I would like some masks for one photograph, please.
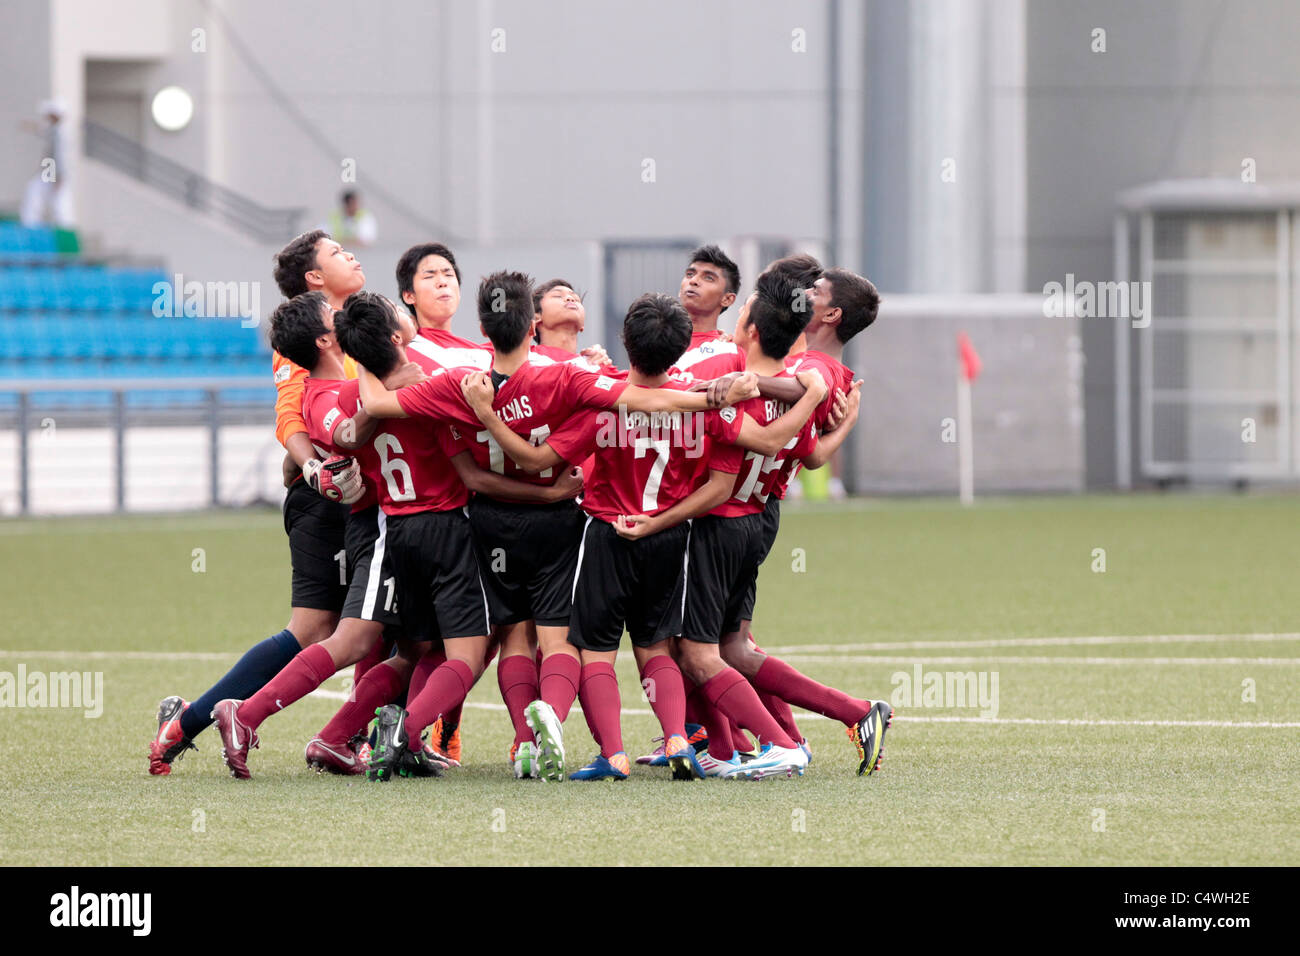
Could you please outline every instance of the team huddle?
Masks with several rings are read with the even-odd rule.
[[[276,256],[275,279],[285,299],[270,318],[278,438],[286,448],[284,521],[292,560],[292,612],[287,628],[253,646],[221,680],[193,702],[171,695],[160,703],[149,773],[162,775],[215,722],[230,773],[245,780],[263,722],[352,666],[350,697],[305,748],[312,769],[375,779],[439,776],[459,763],[461,710],[468,693],[492,662],[515,735],[508,759],[516,777],[561,780],[627,779],[631,768],[622,737],[620,693],[614,665],[624,632],[629,634],[644,693],[663,731],[657,748],[636,762],[669,768],[673,779],[786,777],[802,774],[812,756],[791,705],[843,722],[864,775],[879,768],[891,706],[820,684],[756,645],[751,631],[759,568],[777,537],[781,500],[799,469],[828,463],[857,421],[860,384],[841,360],[844,345],[876,318],[880,297],[867,279],[800,254],[775,261],[760,275],[730,335],[717,328],[740,288],[739,269],[717,245],[692,252],[677,297],[646,293],[630,304],[621,331],[629,368],[617,369],[601,347],[577,348],[586,313],[572,283],[501,271],[483,278],[476,294],[482,344],[455,336],[449,327],[460,302],[460,271],[451,249],[433,242],[407,249],[396,266],[400,304],[366,289],[361,264],[328,235],[317,230],[296,238]],[[564,726],[576,700],[600,753],[578,769],[565,750]]]

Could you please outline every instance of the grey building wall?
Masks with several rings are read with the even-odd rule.
[[[1140,4],[1111,0],[1081,4],[1060,0],[1035,0],[1027,5],[1028,163],[1028,233],[1027,287],[1033,291],[1072,272],[1078,280],[1102,281],[1113,277],[1111,226],[1117,192],[1149,181],[1179,177],[1240,177],[1243,159],[1254,158],[1259,183],[1300,179],[1299,59],[1295,55],[1295,37],[1300,34],[1300,5],[1284,0],[1236,3],[1219,0],[1149,0]],[[1080,322],[1086,361],[1087,475],[1090,486],[1114,483],[1114,327],[1110,320],[1090,319]],[[1092,30],[1106,30],[1106,52],[1092,52]]]
[[[5,144],[0,151],[0,208],[17,211],[26,182],[40,171],[42,140],[36,136],[20,130],[21,122],[38,120],[36,113],[39,102],[51,95],[50,66],[49,12],[45,4],[14,0],[0,0],[0,22],[5,26],[0,32],[0,91],[0,140]]]

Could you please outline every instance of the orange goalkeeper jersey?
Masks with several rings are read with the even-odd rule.
[[[282,445],[286,444],[289,437],[298,432],[308,432],[302,414],[302,404],[306,380],[308,376],[307,370],[295,364],[273,350],[273,378],[277,390],[275,431],[277,439]],[[344,360],[345,376],[350,379],[357,378],[357,368],[352,358],[345,355]]]

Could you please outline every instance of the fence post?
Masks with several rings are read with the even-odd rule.
[[[119,389],[114,392],[115,461],[116,499],[116,509],[119,513],[125,511],[125,443],[126,409],[125,392]]]
[[[17,425],[18,429],[19,487],[19,514],[28,515],[30,505],[29,492],[29,478],[30,474],[28,425],[30,396],[27,391],[18,392],[18,410]]]
[[[220,395],[218,389],[210,389],[207,393],[210,420],[209,425],[210,483],[210,504],[214,508],[219,507],[219,470],[220,456],[219,447],[220,425]]]

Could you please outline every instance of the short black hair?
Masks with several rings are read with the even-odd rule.
[[[324,294],[319,291],[308,291],[282,302],[273,312],[270,318],[270,344],[274,350],[295,364],[312,372],[319,361],[319,349],[315,340],[330,333],[321,316],[322,309],[328,304]]]
[[[755,285],[755,298],[749,307],[748,320],[758,338],[761,351],[769,358],[784,359],[793,345],[807,325],[811,317],[811,304],[806,295],[805,288],[789,276],[779,272],[767,272],[760,276]]]
[[[740,273],[737,265],[717,244],[709,244],[698,247],[691,254],[687,263],[702,262],[717,266],[722,269],[727,278],[728,287],[727,291],[734,294],[738,292],[740,287]]]
[[[864,277],[842,268],[833,268],[826,271],[824,275],[831,287],[830,305],[841,309],[841,320],[835,330],[840,343],[846,343],[858,333],[871,325],[877,317],[880,300],[879,294],[873,283]]]
[[[777,259],[768,265],[764,272],[778,272],[791,278],[803,288],[810,288],[824,273],[823,267],[815,257],[805,253],[797,253]]]
[[[451,250],[442,243],[430,242],[415,245],[407,249],[399,259],[396,268],[396,278],[400,297],[413,317],[417,314],[413,303],[405,303],[404,296],[405,292],[413,292],[413,281],[420,262],[427,256],[436,255],[445,258],[452,267],[457,279],[458,285],[461,281],[461,273]]]
[[[631,366],[644,375],[653,377],[666,373],[689,347],[692,333],[692,323],[685,309],[676,298],[658,293],[646,293],[637,298],[629,307],[624,320],[622,339]]]
[[[482,279],[477,294],[477,310],[482,329],[498,353],[513,351],[522,343],[528,334],[534,319],[532,277],[524,273],[515,271],[498,271]]]
[[[344,302],[343,309],[335,314],[335,335],[343,351],[375,376],[381,378],[391,373],[405,358],[391,336],[400,331],[393,305],[383,296],[375,292],[359,291],[349,296]]]
[[[349,189],[342,192],[341,197],[341,202],[345,204],[350,201],[355,199],[359,196],[356,191],[352,189]]]
[[[316,247],[321,240],[332,238],[323,230],[317,229],[302,234],[292,240],[274,256],[274,279],[282,295],[287,299],[291,299],[308,291],[305,273],[317,269]]]

